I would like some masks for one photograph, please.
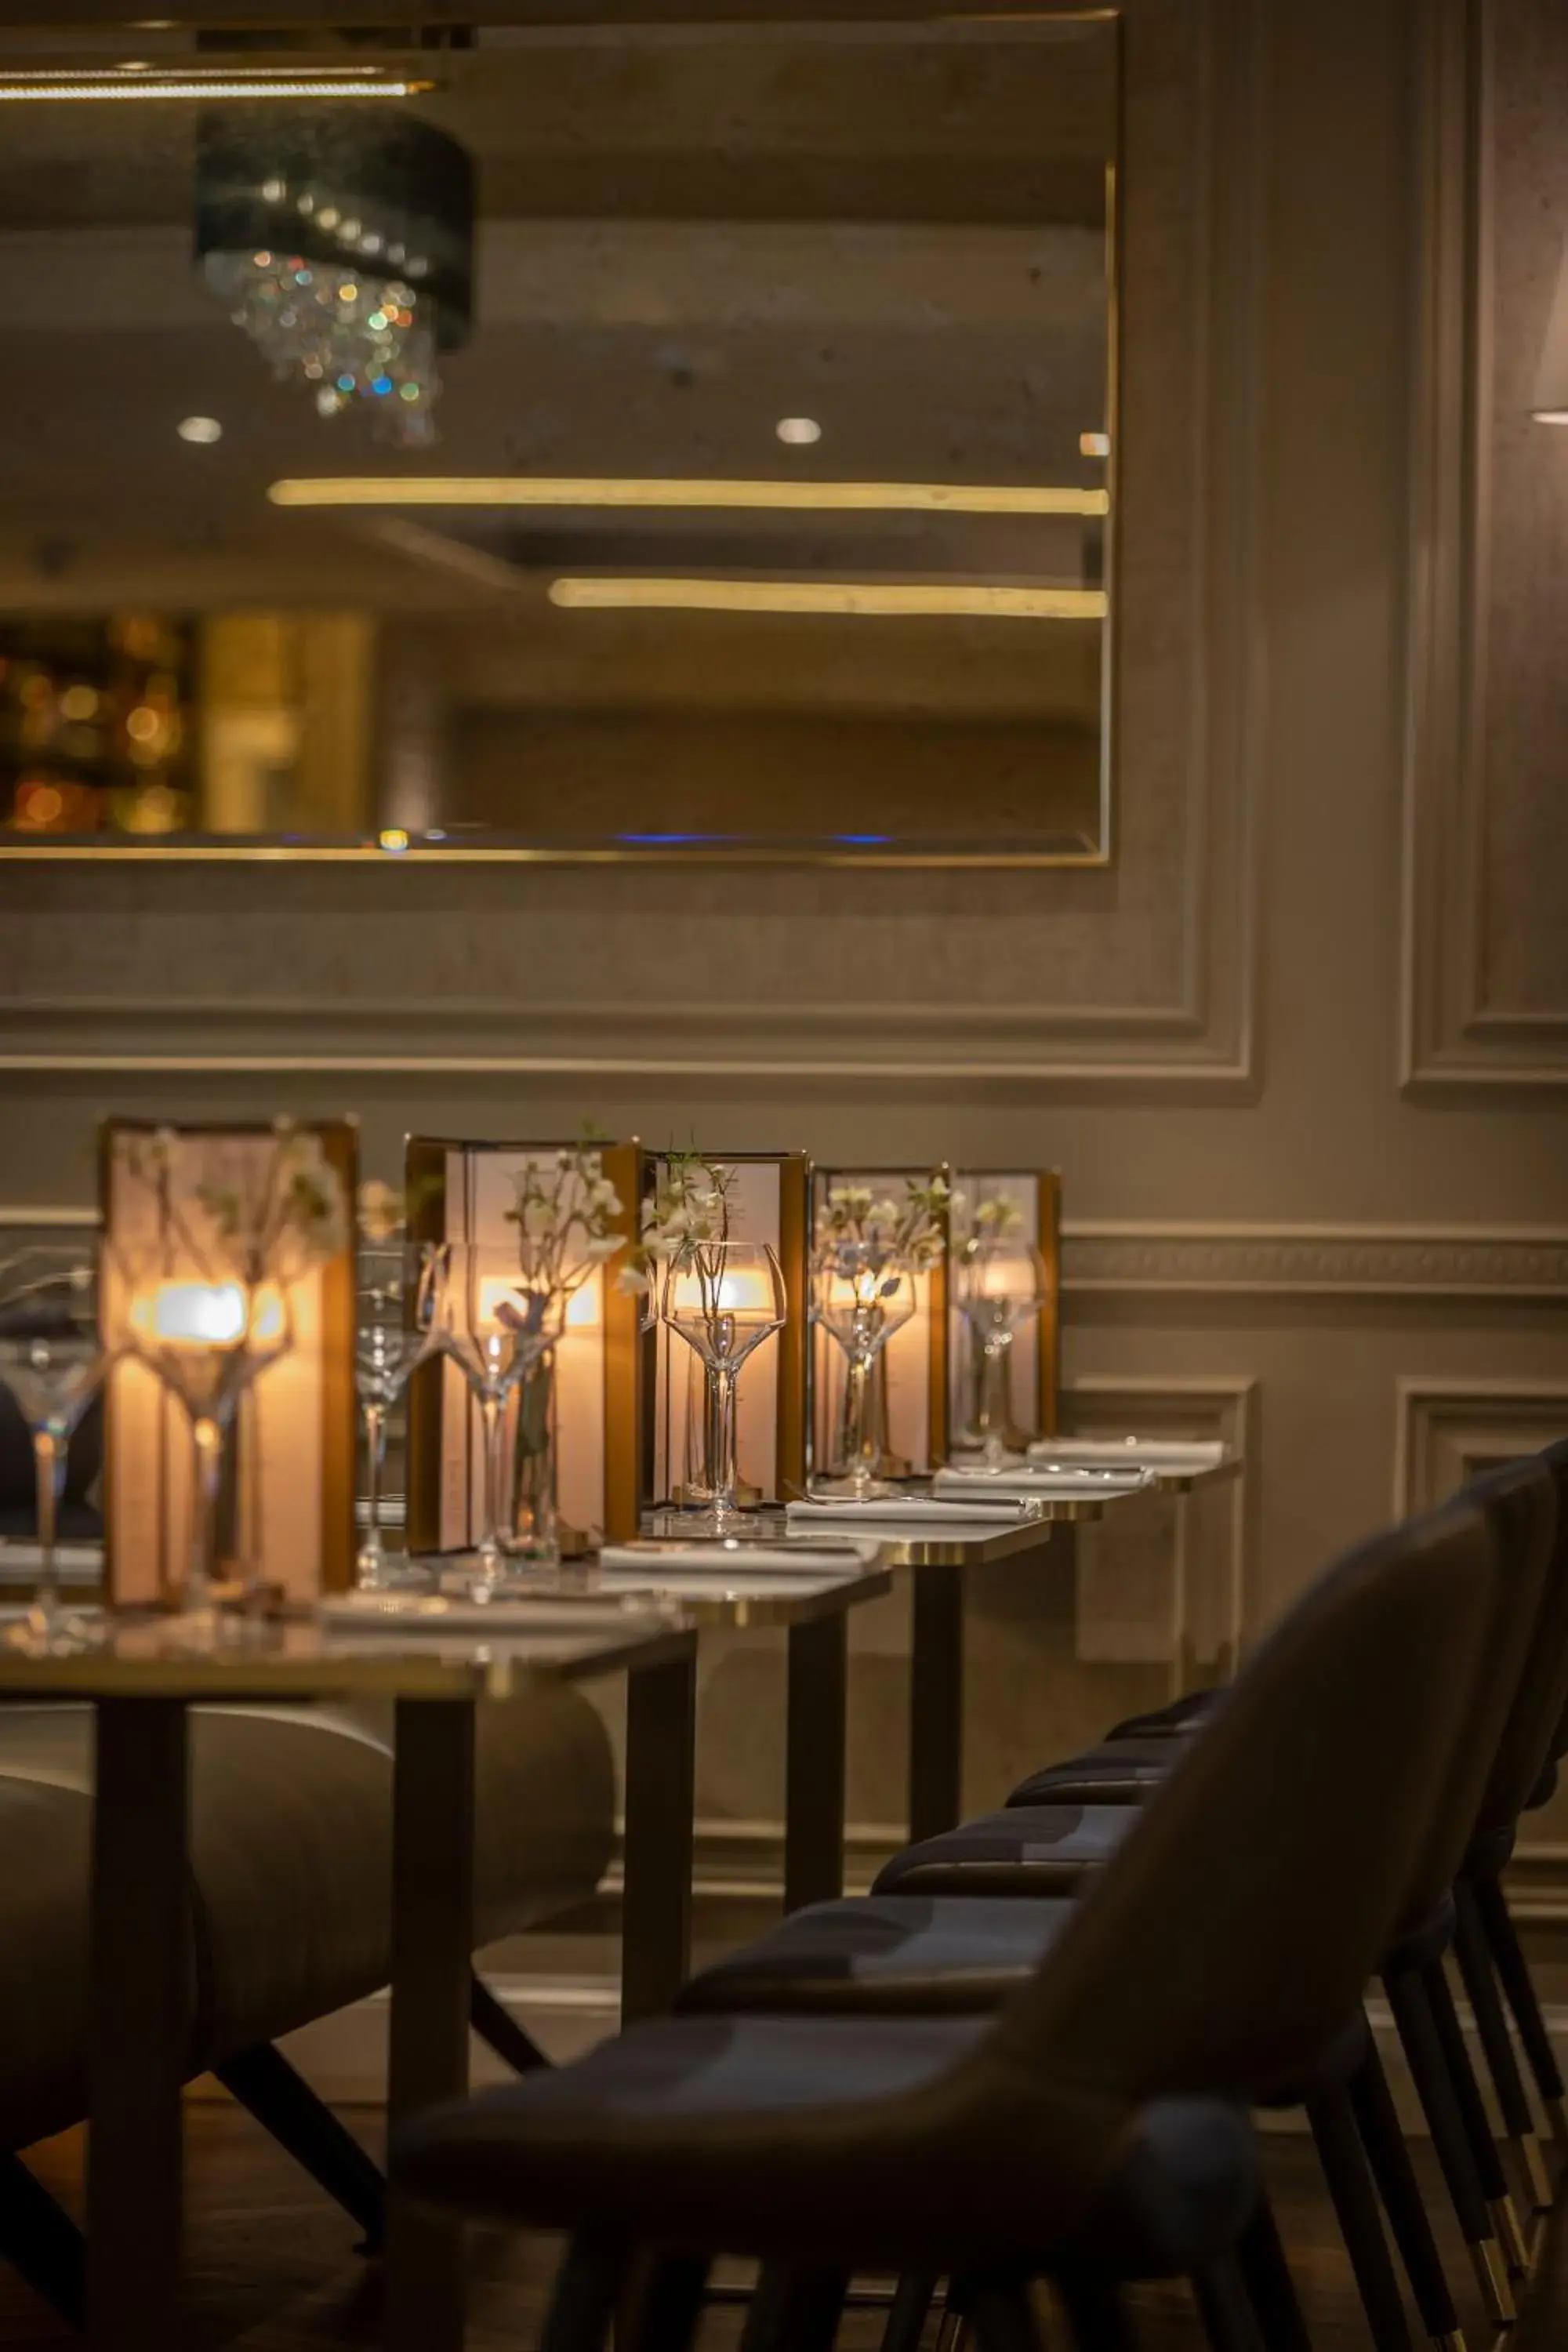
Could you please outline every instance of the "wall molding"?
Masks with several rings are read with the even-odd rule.
[[[1568,1086],[1568,1004],[1499,1008],[1485,1002],[1486,777],[1482,728],[1487,656],[1492,294],[1490,280],[1490,0],[1435,0],[1419,15],[1420,113],[1415,199],[1419,244],[1414,362],[1415,394],[1410,485],[1402,898],[1401,1077],[1409,1092],[1466,1087],[1559,1090]]]
[[[1131,0],[1124,12],[1124,146],[1136,194],[1120,261],[1126,328],[1119,500],[1140,526],[1119,557],[1114,687],[1115,869],[969,873],[669,867],[408,866],[384,858],[337,866],[144,861],[0,865],[0,915],[16,977],[0,1005],[0,1068],[50,1084],[148,1076],[496,1079],[683,1078],[740,1089],[888,1087],[1166,1099],[1247,1096],[1255,1089],[1259,660],[1255,593],[1259,448],[1258,353],[1264,218],[1260,18],[1237,0]],[[665,983],[675,1003],[645,1002],[658,980],[660,942],[707,929],[731,959],[723,992],[687,971]],[[821,968],[823,1003],[781,1003],[771,931],[786,922]],[[418,1004],[372,996],[382,975],[405,970],[416,935]],[[930,934],[946,924],[950,985],[930,1004]],[[864,951],[830,970],[833,940],[879,940],[872,985]],[[289,995],[251,999],[252,976],[281,973]],[[886,0],[868,15],[917,15]]]
[[[1428,1300],[1445,1298],[1524,1304],[1568,1302],[1568,1226],[1523,1226],[1498,1223],[1461,1226],[1362,1223],[1068,1219],[1063,1224],[1063,1286],[1069,1303],[1078,1298],[1160,1296]],[[92,1206],[0,1202],[0,1230],[37,1226],[84,1227],[97,1222]]]
[[[1499,1223],[1462,1226],[1349,1223],[1115,1221],[1066,1221],[1064,1224],[1064,1286],[1069,1297],[1100,1294],[1393,1298],[1568,1299],[1568,1227],[1514,1226]]]
[[[1538,1451],[1568,1433],[1568,1379],[1456,1377],[1415,1374],[1400,1377],[1395,1388],[1395,1443],[1393,1502],[1396,1517],[1436,1506],[1470,1476],[1496,1464]]]
[[[1412,1375],[1401,1378],[1396,1385],[1394,1504],[1396,1517],[1431,1507],[1444,1500],[1470,1476],[1492,1465],[1541,1450],[1568,1433],[1568,1380]],[[1560,1927],[1568,1923],[1568,1845],[1527,1836],[1521,1839],[1509,1867],[1517,1916]]]

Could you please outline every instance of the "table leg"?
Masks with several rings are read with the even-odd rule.
[[[394,1795],[392,1965],[388,2104],[391,2128],[427,2105],[462,2095],[468,2090],[469,1988],[474,1931],[474,1707],[468,1700],[400,1700],[396,1708]],[[418,2209],[395,2192],[389,2197],[384,2284],[387,2352],[458,2352],[465,2335],[464,2232],[461,2224]]]
[[[846,1790],[846,1738],[847,1619],[842,1612],[792,1626],[788,1633],[784,1871],[785,1914],[815,1902],[830,1900],[842,1894]]]
[[[696,1664],[693,1657],[633,1670],[628,1677],[622,1943],[622,2024],[667,2012],[689,1970],[695,1778]]]
[[[133,2352],[184,2341],[181,2318],[183,2172],[182,2089],[192,2049],[192,1930],[187,1858],[187,1716],[180,1699],[100,1699],[97,1708],[89,1975],[88,2249],[88,2333],[92,2347]]]
[[[963,1571],[958,1567],[925,1566],[913,1570],[909,1774],[910,1827],[912,1843],[939,1834],[956,1825],[961,1816],[963,1721]]]

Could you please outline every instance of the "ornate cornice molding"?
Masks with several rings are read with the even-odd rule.
[[[1343,1297],[1568,1299],[1568,1228],[1490,1226],[1437,1227],[1361,1224],[1218,1223],[1191,1224],[1068,1221],[1064,1228],[1064,1287],[1068,1297],[1111,1292]]]

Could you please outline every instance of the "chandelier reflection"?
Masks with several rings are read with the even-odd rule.
[[[276,378],[310,388],[321,415],[369,411],[379,436],[405,448],[428,447],[436,438],[435,406],[440,392],[439,354],[466,341],[472,323],[473,193],[470,157],[457,141],[410,117],[371,122],[353,110],[325,107],[290,116],[287,123],[225,111],[204,115],[197,142],[196,252],[204,279],[269,362]]]

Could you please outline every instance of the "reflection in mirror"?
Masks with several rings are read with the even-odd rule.
[[[362,34],[6,33],[0,42],[0,266],[6,289],[8,432],[0,442],[0,829],[8,846],[211,842],[648,853],[1104,858],[1108,840],[1116,22],[1098,14],[882,25],[454,30],[397,52]]]

